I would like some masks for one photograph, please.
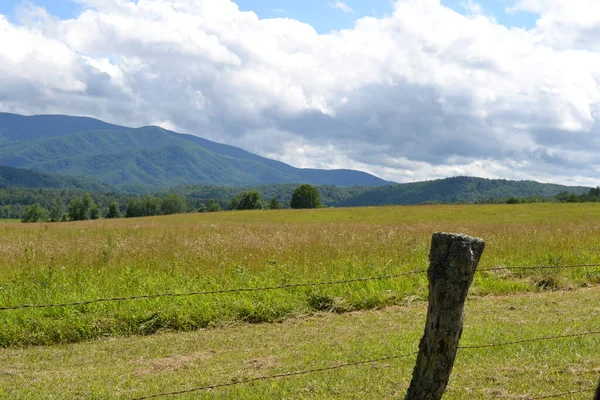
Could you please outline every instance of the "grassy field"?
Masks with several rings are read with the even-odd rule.
[[[374,311],[364,311],[342,314],[318,313],[310,317],[289,320],[275,324],[241,324],[187,333],[163,333],[146,337],[112,338],[83,343],[21,349],[0,349],[0,397],[14,399],[130,399],[213,384],[237,382],[255,377],[329,366],[414,352],[422,332],[426,310],[425,303],[419,302],[406,306],[396,306]],[[548,340],[484,349],[463,349],[459,351],[445,399],[529,399],[533,397],[593,388],[600,376],[600,334],[585,337]],[[469,298],[467,302],[462,347],[600,330],[600,286],[584,289]],[[190,399],[402,399],[409,384],[415,356],[394,360],[212,390],[165,398]],[[567,399],[592,399],[592,392],[561,397]]]
[[[433,206],[235,212],[52,224],[0,223],[0,306],[69,302],[106,297],[251,287],[396,274],[426,267],[431,234],[436,231],[460,232],[481,237],[488,244],[479,267],[530,265],[558,265],[600,262],[600,204],[530,204],[509,205]],[[395,279],[313,288],[301,288],[261,292],[102,303],[77,307],[0,311],[0,348],[77,342],[106,336],[147,335],[163,330],[189,331],[239,322],[270,322],[307,315],[319,311],[344,312],[420,302],[426,295],[426,276],[421,274]],[[582,268],[556,271],[518,271],[477,274],[471,293],[480,296],[532,292],[547,289],[570,289],[600,283],[600,268]]]

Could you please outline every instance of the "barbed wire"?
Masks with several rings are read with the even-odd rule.
[[[558,266],[552,265],[527,266],[506,266],[494,267],[479,269],[475,272],[491,272],[495,271],[515,269],[528,270],[556,269],[562,269],[583,268],[600,267],[600,264],[575,264],[571,265],[562,265]]]
[[[426,270],[414,270],[408,272],[385,276],[349,279],[307,283],[285,284],[277,286],[273,286],[250,288],[241,288],[225,289],[206,291],[200,291],[180,293],[162,293],[146,295],[140,295],[124,297],[111,297],[75,302],[47,304],[25,304],[12,306],[0,307],[0,311],[13,310],[27,308],[41,308],[64,307],[85,305],[97,303],[107,302],[126,301],[144,299],[152,299],[166,297],[184,297],[206,295],[211,295],[231,293],[268,291],[284,289],[335,285],[348,283],[361,282],[392,279],[426,272]]]
[[[219,388],[228,387],[255,382],[257,381],[275,379],[302,375],[354,366],[369,364],[408,357],[419,354],[417,352],[398,355],[335,365],[331,366],[271,375],[267,375],[258,377],[245,379],[238,381],[225,383],[221,383],[174,391],[161,393],[132,399],[133,400],[146,400],[161,397],[177,395]],[[600,335],[600,331],[592,331],[573,334],[550,336],[498,343],[481,345],[459,346],[458,349],[480,349],[513,345],[524,343],[588,336],[595,335]],[[596,389],[587,389],[578,391],[567,392],[539,397],[529,398],[529,400],[541,399],[565,396],[569,394],[591,391]]]
[[[552,340],[570,338],[589,336],[596,335],[600,335],[600,331],[589,331],[589,332],[561,335],[550,336],[535,338],[525,339],[514,341],[493,344],[481,345],[458,346],[459,349],[480,349],[498,347],[512,345],[534,342]]]
[[[258,381],[275,379],[301,375],[332,370],[361,365],[376,363],[395,359],[399,359],[417,355],[419,352],[415,352],[392,356],[375,359],[359,361],[312,369],[271,375],[267,375],[258,377],[245,379],[240,381],[202,386],[183,390],[168,392],[135,398],[131,400],[146,400],[161,397],[171,396],[218,388],[229,387],[242,384],[246,384]]]
[[[324,286],[330,286],[349,283],[363,282],[394,279],[406,276],[426,273],[428,269],[416,269],[407,272],[384,276],[360,278],[306,283],[285,284],[276,286],[236,288],[205,291],[197,291],[181,293],[170,292],[144,295],[140,295],[117,297],[109,297],[73,302],[42,304],[24,304],[0,307],[0,311],[4,311],[33,308],[48,308],[80,306],[98,303],[130,301],[144,299],[187,297],[206,295],[214,295],[232,293],[268,291],[296,288]],[[547,265],[531,266],[507,266],[486,268],[477,270],[476,272],[490,272],[502,270],[519,269],[531,270],[548,269],[566,269],[577,268],[600,267],[600,264],[581,264],[577,265],[549,266]]]

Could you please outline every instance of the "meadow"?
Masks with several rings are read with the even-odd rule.
[[[99,298],[256,287],[393,275],[417,269],[426,269],[431,234],[436,231],[460,232],[483,238],[488,244],[479,267],[583,264],[600,263],[600,204],[529,204],[525,205],[458,205],[340,209],[261,211],[191,214],[146,218],[46,224],[5,223],[0,225],[0,306],[75,302]],[[21,347],[79,342],[107,336],[149,335],[161,331],[190,331],[242,322],[258,323],[279,321],[323,311],[338,313],[422,302],[428,293],[426,275],[421,273],[398,278],[315,287],[290,288],[279,290],[97,303],[72,307],[6,310],[0,312],[0,347]],[[477,273],[471,292],[474,297],[584,287],[600,283],[600,267],[561,270],[514,270]]]
[[[421,301],[409,305],[340,314],[318,313],[308,317],[294,318],[275,324],[239,324],[184,333],[163,332],[155,335],[108,338],[67,345],[39,346],[22,349],[0,349],[0,397],[12,399],[132,399],[220,383],[233,383],[256,377],[333,366],[344,363],[412,353],[416,350],[422,331],[427,305]],[[541,341],[492,348],[459,350],[453,372],[444,399],[525,399],[593,388],[600,375],[600,335]],[[465,328],[460,345],[468,346],[599,330],[600,286],[572,291],[551,291],[471,298],[466,305]],[[410,382],[415,356],[272,380],[267,380],[161,398],[172,399],[402,399]],[[592,399],[592,392],[583,392],[558,398],[584,400]]]

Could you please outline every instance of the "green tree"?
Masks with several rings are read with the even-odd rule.
[[[257,190],[248,191],[242,192],[237,195],[231,200],[229,205],[229,209],[234,210],[254,210],[263,208],[263,203],[262,196]]]
[[[292,195],[290,203],[291,207],[295,209],[304,209],[317,208],[321,207],[321,197],[319,191],[313,186],[308,184],[304,184],[296,188]]]
[[[91,206],[89,212],[89,216],[91,220],[96,220],[100,218],[100,208],[95,204]]]
[[[208,205],[207,210],[209,212],[215,212],[222,211],[222,208],[219,203],[212,199],[208,201]]]
[[[203,213],[207,212],[207,208],[205,204],[203,203],[201,203],[199,207],[198,212]]]
[[[119,218],[121,217],[121,212],[118,204],[115,200],[109,204],[109,206],[108,211],[106,215],[106,218],[110,219]]]
[[[143,198],[143,204],[144,212],[143,216],[149,216],[160,215],[162,207],[162,200],[154,196],[149,195]]]
[[[57,203],[54,203],[50,211],[49,216],[51,222],[60,222],[63,217],[64,213],[64,205],[61,203],[55,202]]]
[[[87,193],[82,197],[80,197],[72,201],[69,205],[68,209],[69,219],[72,221],[80,221],[92,219],[97,219],[99,216],[99,210],[97,206],[89,193]]]
[[[44,208],[38,203],[34,203],[34,204],[26,208],[23,214],[22,218],[22,222],[26,223],[29,222],[46,222],[48,219],[48,215],[49,215],[48,211]]]
[[[275,210],[276,209],[281,209],[281,205],[277,199],[276,198],[272,198],[269,203],[269,209]]]
[[[132,218],[139,217],[143,216],[143,205],[139,198],[131,197],[133,198],[130,198],[127,205],[125,214],[126,218]]]
[[[162,198],[161,210],[164,215],[183,213],[187,212],[187,204],[185,199],[183,196],[176,194],[168,194]]]

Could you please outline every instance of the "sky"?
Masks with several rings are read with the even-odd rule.
[[[34,0],[30,1],[2,0],[0,4],[0,113],[85,115],[128,126],[156,125],[232,145],[300,167],[359,169],[399,183],[461,175],[600,186],[600,0],[303,0]]]

